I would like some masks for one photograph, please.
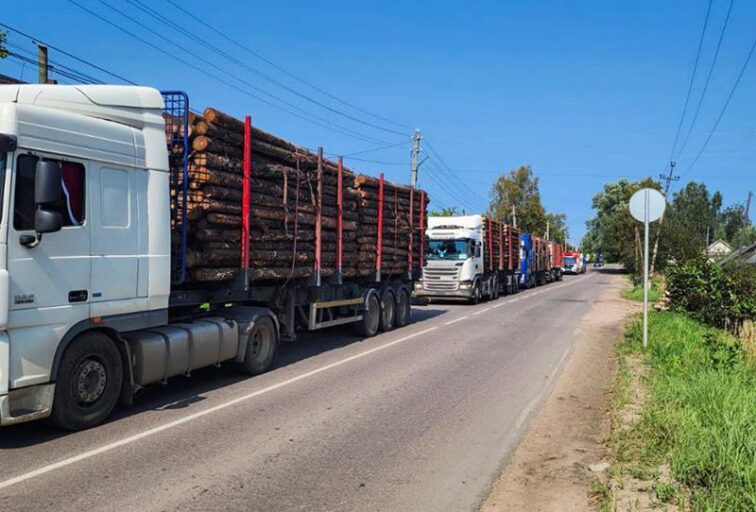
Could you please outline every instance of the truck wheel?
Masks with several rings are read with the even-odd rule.
[[[395,326],[399,328],[403,327],[409,324],[411,317],[411,302],[408,291],[400,289],[397,295]]]
[[[471,293],[472,294],[470,299],[469,300],[470,304],[475,305],[479,304],[481,300],[482,296],[482,295],[479,282],[476,282],[473,286]]]
[[[261,316],[254,324],[249,334],[244,361],[242,364],[245,371],[252,375],[257,375],[263,373],[269,369],[273,363],[278,348],[277,335],[274,322],[269,316]]]
[[[90,331],[78,336],[66,350],[61,361],[56,383],[53,407],[50,420],[56,427],[72,431],[86,429],[103,422],[113,410],[119,398],[123,380],[123,364],[119,350],[108,336],[100,332]]]
[[[373,336],[377,333],[379,326],[381,314],[381,307],[380,302],[376,293],[369,293],[367,297],[362,320],[354,324],[354,329],[356,334],[363,337],[369,337]]]
[[[391,289],[385,289],[381,298],[381,312],[379,326],[380,331],[385,332],[392,330],[394,326],[397,306],[396,305],[396,301],[394,293]]]

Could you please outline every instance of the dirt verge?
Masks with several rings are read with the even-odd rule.
[[[608,411],[617,368],[615,341],[622,333],[626,316],[639,308],[639,304],[621,298],[620,293],[628,284],[623,275],[602,275],[610,284],[582,321],[577,332],[579,340],[553,391],[481,507],[481,512],[516,511],[583,511],[595,508],[595,500],[590,497],[590,487],[594,480],[609,467],[603,462],[607,456],[604,442],[609,431]]]

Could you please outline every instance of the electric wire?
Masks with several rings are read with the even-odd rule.
[[[1,26],[26,38],[31,40],[31,41],[40,43],[76,61],[86,65],[121,81],[133,85],[138,85],[138,84],[122,76],[108,70],[98,65],[83,59],[64,50],[32,36],[5,23],[0,22],[0,26]]]
[[[154,50],[182,64],[191,68],[209,78],[270,106],[298,118],[322,127],[350,137],[369,142],[387,143],[386,141],[369,137],[365,137],[355,133],[344,130],[328,122],[320,122],[310,117],[318,118],[311,114],[300,114],[275,103],[242,88],[228,82],[199,67],[145,39],[112,21],[74,0],[66,0],[70,3],[78,7],[92,16],[148,46]]]
[[[394,121],[370,112],[344,100],[323,89],[316,86],[292,73],[264,56],[235,40],[222,31],[209,24],[206,20],[201,19],[191,12],[172,0],[167,0],[168,3],[194,20],[198,22],[227,41],[284,74],[315,91],[357,111],[396,126],[411,129],[408,125]]]
[[[245,85],[250,88],[275,100],[280,102],[288,107],[297,111],[304,115],[309,116],[321,122],[348,132],[346,128],[337,125],[323,118],[305,110],[245,80],[240,78],[214,63],[198,55],[175,41],[170,39],[158,32],[154,31],[148,26],[104,0],[97,0],[98,2],[119,14],[147,31],[152,32],[160,39],[215,69],[219,72]],[[356,132],[350,132],[364,140],[386,143],[386,141]]]
[[[290,93],[330,112],[366,126],[389,133],[400,135],[405,135],[405,133],[392,129],[386,128],[370,122],[363,120],[334,108],[310,97],[290,87],[271,76],[253,67],[223,50],[207,42],[201,42],[199,43],[222,57],[246,69],[252,73],[267,80]],[[190,32],[184,28],[149,7],[139,0],[126,0],[132,5],[148,15],[183,35],[190,34]],[[106,5],[110,5],[102,0],[97,0]]]
[[[689,82],[683,109],[676,132],[672,149],[670,152],[670,161],[672,160],[679,141],[679,139],[689,103],[695,78],[699,64],[701,52],[708,24],[710,16],[713,0],[709,0],[705,16],[704,22],[699,41],[696,54],[692,73]]]
[[[724,115],[747,69],[756,48],[756,39],[754,39],[746,58],[746,59],[723,105],[715,122],[691,164],[686,168],[686,172],[688,172],[696,165],[704,151],[708,145]]]
[[[717,44],[711,65],[695,111],[687,132],[677,153],[678,160],[687,145],[697,120],[713,74],[726,30],[728,26],[734,4],[734,0],[730,0],[729,6]]]

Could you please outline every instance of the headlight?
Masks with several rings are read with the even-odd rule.
[[[468,283],[463,283],[461,284],[460,285],[460,289],[468,289],[470,288],[470,284]]]
[[[414,288],[417,290],[423,289],[423,285],[422,282],[415,282]]]

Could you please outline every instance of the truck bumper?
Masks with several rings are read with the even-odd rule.
[[[437,290],[415,289],[414,295],[419,298],[459,298],[468,299],[473,295],[470,289],[446,290]]]
[[[11,390],[8,394],[0,396],[0,426],[6,426],[41,419],[47,417],[51,414],[55,388],[55,383],[50,383]]]

